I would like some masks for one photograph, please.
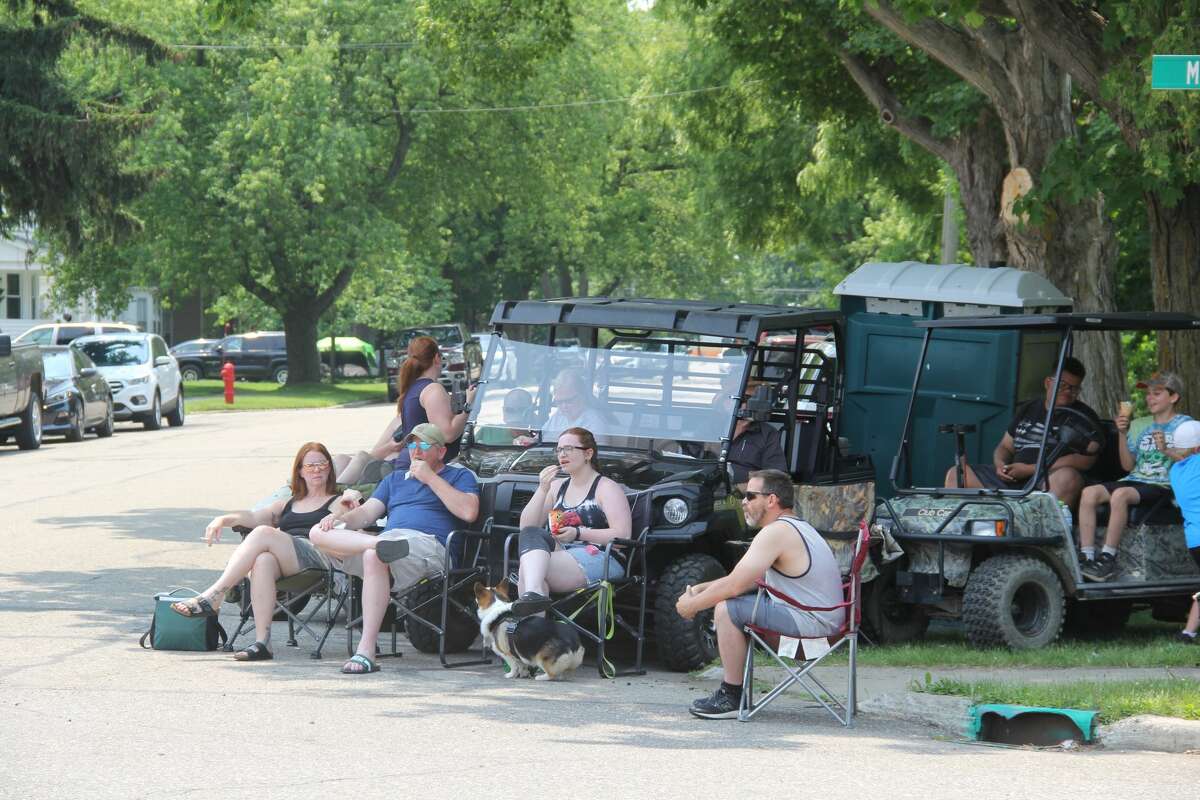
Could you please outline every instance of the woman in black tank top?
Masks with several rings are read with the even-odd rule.
[[[521,514],[519,586],[520,600],[513,610],[523,613],[537,610],[551,592],[565,592],[602,579],[605,573],[604,548],[612,539],[630,537],[632,525],[630,509],[623,490],[616,482],[599,474],[594,465],[597,452],[594,436],[585,428],[569,428],[559,436],[556,451],[558,464],[547,467],[539,474],[539,487]],[[614,558],[608,560],[608,578],[621,577],[624,573],[623,563]],[[556,478],[560,471],[567,473],[565,478]]]
[[[269,638],[276,594],[275,581],[310,569],[329,569],[329,560],[307,539],[309,529],[330,513],[339,516],[358,504],[359,499],[349,492],[339,499],[333,474],[331,455],[322,443],[310,442],[302,446],[294,459],[289,495],[255,511],[238,511],[216,517],[206,528],[203,540],[210,545],[219,540],[222,528],[238,526],[252,529],[232,554],[222,575],[198,596],[173,604],[171,609],[185,616],[216,616],[227,591],[251,573],[251,602],[254,614],[256,642],[235,654],[235,659],[245,661],[270,659]]]

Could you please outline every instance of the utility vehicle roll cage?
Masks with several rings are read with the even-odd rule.
[[[630,298],[581,297],[523,301],[502,301],[495,306],[490,323],[500,339],[518,325],[549,329],[547,345],[553,347],[559,337],[578,338],[581,348],[611,348],[614,343],[644,340],[666,345],[669,352],[640,354],[650,358],[667,358],[692,346],[741,349],[747,356],[747,364],[740,377],[737,399],[745,395],[747,383],[753,379],[787,389],[785,396],[778,397],[770,420],[781,424],[785,431],[785,453],[796,477],[811,478],[809,472],[820,467],[805,453],[798,453],[797,408],[800,402],[810,406],[834,455],[832,463],[837,464],[838,423],[843,371],[839,358],[830,356],[822,347],[808,347],[804,337],[815,329],[826,330],[837,354],[843,352],[845,319],[839,311],[770,305]],[[724,464],[738,418],[730,414],[719,459]],[[600,345],[597,334],[601,329],[612,333],[612,340]],[[492,340],[486,360],[490,363],[501,342]],[[770,336],[795,336],[791,344],[770,341]],[[669,338],[651,337],[656,333],[675,334]]]

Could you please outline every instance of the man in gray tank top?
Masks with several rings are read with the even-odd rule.
[[[713,608],[721,661],[724,672],[722,684],[711,697],[696,700],[689,710],[696,716],[709,719],[737,718],[741,696],[744,664],[749,642],[742,628],[749,622],[796,638],[817,638],[837,633],[845,618],[844,610],[813,612],[797,609],[768,595],[756,603],[757,581],[761,580],[806,606],[832,607],[843,601],[841,573],[835,556],[816,530],[793,514],[793,489],[790,476],[779,470],[752,471],[741,505],[748,525],[762,528],[730,575],[688,588],[677,600],[677,612],[687,620],[706,609]]]

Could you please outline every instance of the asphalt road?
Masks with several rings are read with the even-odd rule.
[[[299,443],[320,438],[336,452],[368,445],[386,421],[389,406],[367,408],[193,415],[184,428],[151,433],[123,424],[114,438],[71,445],[53,439],[31,454],[0,446],[0,798],[241,796],[271,798],[379,797],[400,794],[446,799],[472,792],[498,797],[597,797],[714,798],[760,796],[928,798],[1195,797],[1196,757],[1101,752],[1064,753],[993,748],[941,740],[920,726],[863,716],[850,731],[796,700],[747,723],[695,721],[684,708],[712,684],[655,669],[646,677],[605,681],[585,669],[569,683],[507,682],[496,666],[447,671],[410,648],[376,675],[354,678],[338,673],[344,640],[334,639],[321,662],[307,658],[308,648],[282,648],[282,624],[276,626],[277,661],[238,665],[223,653],[143,652],[136,641],[149,622],[154,591],[209,583],[232,550],[231,542],[207,549],[199,540],[204,524],[219,512],[252,504],[282,484]]]

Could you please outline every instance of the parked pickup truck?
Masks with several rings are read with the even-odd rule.
[[[0,442],[5,442],[13,435],[19,448],[26,451],[40,447],[42,435],[42,407],[43,361],[39,346],[35,344],[19,344],[14,346],[9,335],[0,334]]]

